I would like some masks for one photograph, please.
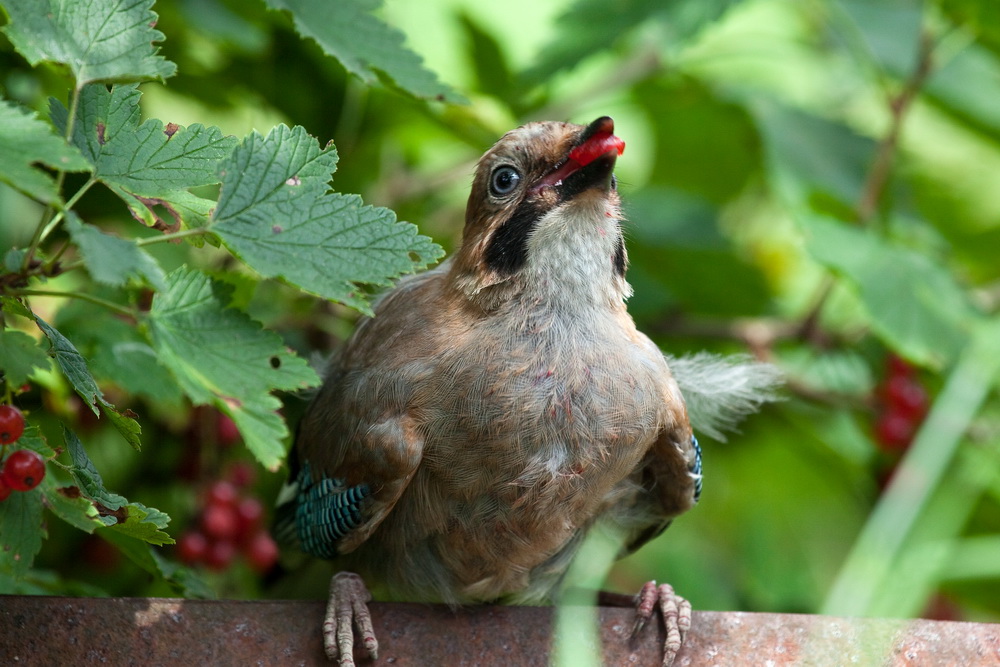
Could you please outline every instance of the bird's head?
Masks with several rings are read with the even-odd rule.
[[[624,275],[627,261],[620,226],[622,218],[613,170],[618,156],[624,151],[624,142],[615,136],[612,118],[604,116],[586,126],[559,122],[532,122],[506,133],[479,161],[467,206],[462,246],[453,262],[452,279],[468,298],[492,305],[524,290],[545,289],[555,294],[537,295],[541,298],[610,298],[619,302],[629,294]]]

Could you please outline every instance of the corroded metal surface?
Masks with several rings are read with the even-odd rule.
[[[324,665],[320,633],[323,603],[308,601],[190,601],[170,599],[112,599],[0,596],[0,662],[4,665]],[[818,616],[719,612],[695,612],[692,631],[677,660],[676,665],[785,665],[1000,666],[1000,625],[915,620],[845,619]],[[548,664],[551,646],[553,609],[547,608],[482,606],[454,612],[445,607],[403,603],[372,603],[371,610],[381,646],[379,665],[501,665],[505,667]],[[663,632],[649,625],[634,642],[629,640],[634,615],[629,608],[600,607],[602,656],[605,665],[658,665]]]

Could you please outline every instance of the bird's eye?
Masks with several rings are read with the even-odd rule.
[[[507,195],[514,191],[521,179],[520,173],[514,168],[510,166],[502,166],[494,170],[491,178],[490,187],[491,193],[496,196],[502,196]]]

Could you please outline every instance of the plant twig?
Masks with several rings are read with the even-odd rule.
[[[113,302],[90,295],[84,292],[64,292],[52,290],[30,289],[19,289],[9,292],[14,296],[43,296],[69,298],[75,298],[108,308],[113,311],[136,320],[137,315],[135,311],[129,308]]]
[[[866,224],[873,218],[884,195],[896,157],[903,121],[931,71],[933,60],[934,41],[929,32],[923,31],[920,36],[917,62],[913,72],[900,92],[888,99],[890,115],[889,127],[877,147],[875,157],[863,185],[861,195],[854,209],[859,223]],[[835,285],[833,278],[829,275],[819,287],[810,309],[802,319],[800,327],[801,338],[808,341],[815,333],[821,313]]]
[[[69,206],[60,207],[54,204],[50,203],[45,209],[22,261],[21,272],[28,272],[39,246],[46,236],[54,227],[52,220],[61,220],[65,210]],[[71,96],[65,135],[66,140],[71,143],[75,122],[75,117],[79,103],[79,88],[74,88]],[[67,171],[59,170],[56,180],[56,192],[61,194]],[[59,208],[58,215],[54,217],[57,208]]]
[[[868,174],[857,209],[859,221],[865,223],[873,216],[882,197],[889,179],[897,150],[899,138],[904,118],[931,71],[934,41],[928,31],[923,31],[920,36],[917,63],[915,68],[901,92],[889,100],[890,112],[890,122],[888,130],[879,144],[874,162]]]
[[[162,235],[136,239],[135,243],[139,246],[143,246],[172,241],[188,237],[205,235],[212,232],[207,228],[202,227],[198,228],[192,228]]]

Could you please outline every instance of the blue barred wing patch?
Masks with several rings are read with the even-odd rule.
[[[362,522],[361,511],[364,503],[371,493],[369,485],[347,486],[345,480],[323,476],[319,481],[314,481],[307,463],[299,473],[297,505],[295,511],[295,524],[302,551],[322,558],[331,559],[337,556],[337,542]]]
[[[697,503],[701,495],[703,482],[702,467],[702,451],[696,438],[693,434],[691,440],[695,453],[695,459],[690,469],[690,473],[694,481],[695,486],[694,491],[694,502]]]

